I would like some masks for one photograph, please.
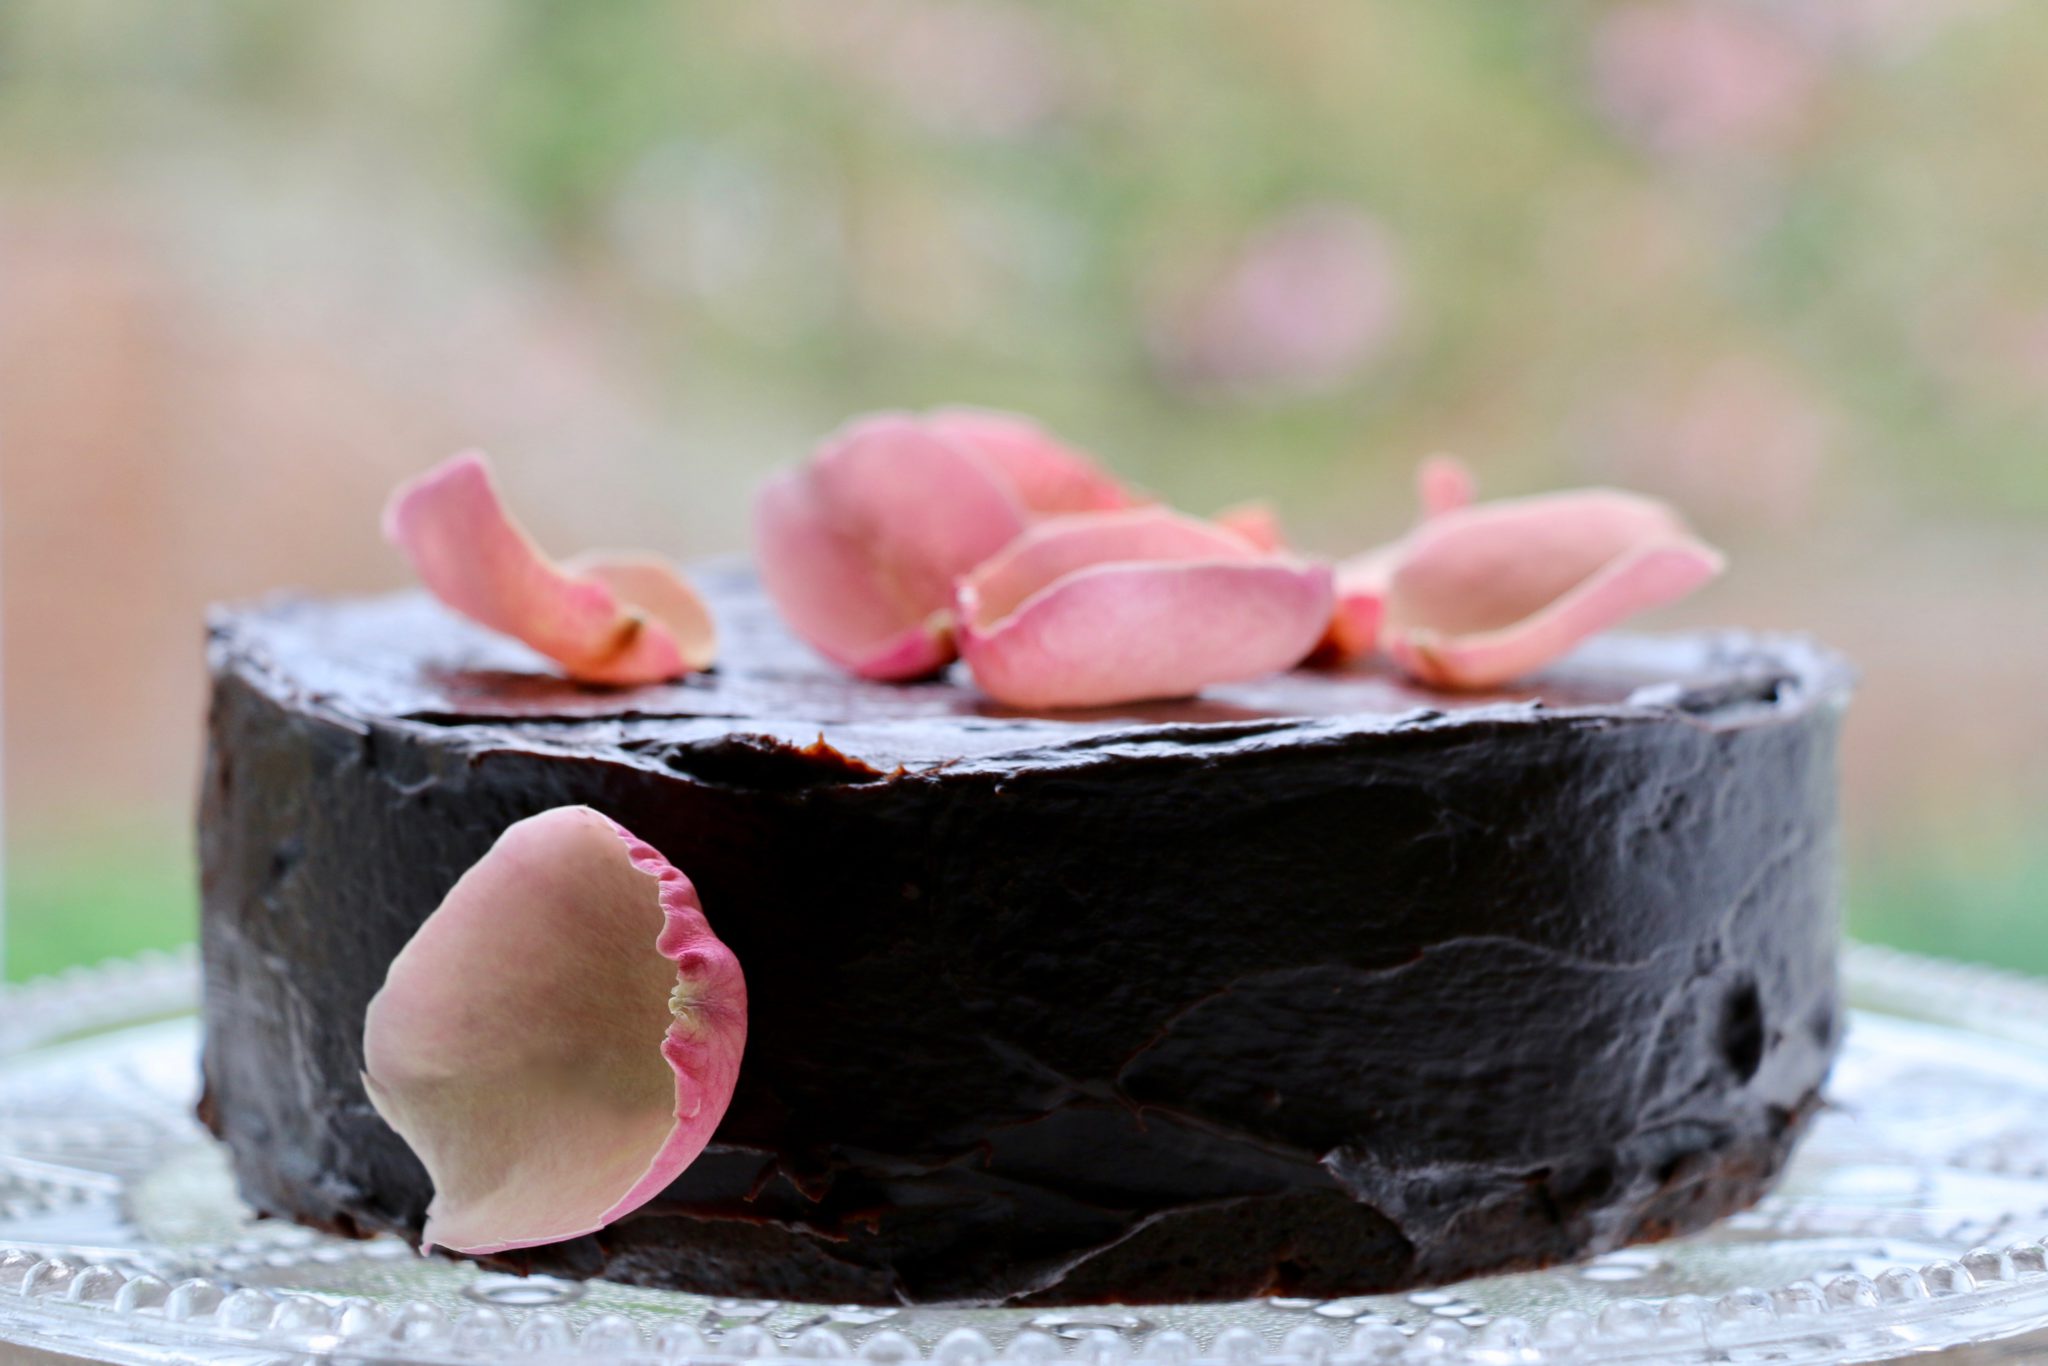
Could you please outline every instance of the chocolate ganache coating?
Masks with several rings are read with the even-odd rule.
[[[1602,638],[1512,695],[1434,695],[1367,669],[1297,672],[1176,702],[1041,717],[1003,711],[959,679],[892,687],[843,677],[787,636],[741,566],[700,569],[724,636],[716,672],[628,692],[580,687],[417,593],[355,601],[274,600],[213,618],[211,741],[203,795],[206,1121],[228,1146],[242,1190],[259,1209],[335,1230],[417,1235],[431,1191],[423,1168],[369,1105],[359,1082],[363,1013],[392,959],[463,871],[516,819],[579,802],[613,816],[687,871],[750,984],[750,1033],[737,1091],[711,1148],[657,1200],[598,1234],[488,1259],[501,1267],[727,1294],[827,1302],[1126,1302],[1382,1291],[1555,1262],[1695,1228],[1758,1197],[1812,1111],[1838,1039],[1835,740],[1850,677],[1838,659],[1802,640],[1726,634]]]

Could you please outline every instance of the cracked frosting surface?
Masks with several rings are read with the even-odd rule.
[[[753,1006],[739,1087],[711,1150],[654,1203],[596,1235],[498,1258],[505,1266],[729,1294],[828,1302],[1087,1302],[1364,1293],[1555,1261],[1689,1229],[1754,1199],[1775,1174],[1812,1106],[1837,1041],[1834,738],[1849,679],[1839,660],[1803,640],[1727,634],[1603,638],[1512,695],[1446,697],[1366,669],[1298,672],[1185,701],[1054,716],[1008,714],[956,679],[901,687],[846,679],[784,634],[742,567],[701,569],[725,639],[716,673],[628,692],[582,689],[417,594],[351,601],[275,600],[214,618],[211,741],[202,808],[208,1118],[258,1207],[328,1227],[415,1235],[430,1192],[418,1163],[368,1106],[357,1080],[363,1010],[397,949],[509,822],[566,802],[597,806],[690,872],[714,927],[745,964]]]

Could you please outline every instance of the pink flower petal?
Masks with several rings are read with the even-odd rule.
[[[1332,619],[1314,654],[1318,662],[1339,663],[1363,657],[1375,650],[1384,620],[1387,589],[1400,548],[1398,543],[1369,551],[1337,563],[1334,572],[1334,602]]]
[[[1285,549],[1285,535],[1277,510],[1266,500],[1256,500],[1234,505],[1219,512],[1212,519],[1214,523],[1240,536],[1255,549],[1264,552],[1277,552]]]
[[[1382,354],[1401,328],[1404,288],[1399,252],[1378,222],[1341,203],[1310,203],[1283,211],[1240,243],[1232,259],[1189,288],[1164,278],[1149,341],[1171,377],[1181,383],[1240,396],[1318,393],[1334,390]]]
[[[1592,634],[1629,616],[1680,598],[1721,572],[1721,555],[1694,537],[1672,510],[1657,501],[1611,490],[1588,490],[1493,504],[1442,515],[1419,527],[1402,549],[1387,592],[1387,646],[1399,664],[1433,685],[1471,689],[1493,687],[1541,667]]]
[[[504,508],[483,455],[472,452],[459,455],[398,488],[384,509],[384,535],[407,556],[425,586],[449,606],[489,628],[518,639],[562,665],[573,678],[592,683],[630,685],[667,680],[709,664],[714,643],[707,611],[676,572],[651,557],[634,557],[616,586],[594,573],[575,574],[549,560]]]
[[[709,669],[716,655],[716,627],[705,602],[665,558],[637,552],[590,552],[574,557],[563,566],[573,574],[606,584],[625,608],[639,613],[668,633],[688,671]]]
[[[1035,708],[1086,707],[1188,695],[1206,686],[1287,669],[1300,662],[1315,644],[1331,615],[1332,588],[1329,568],[1257,553],[1242,538],[1212,525],[1158,508],[1057,518],[1030,531],[961,582],[956,603],[962,652],[984,692],[1007,705]]]
[[[1458,458],[1444,453],[1427,457],[1417,469],[1417,495],[1425,519],[1456,511],[1472,503],[1476,495],[1476,481],[1469,468]]]
[[[1071,515],[1045,520],[1014,540],[1000,553],[975,568],[962,583],[961,601],[973,601],[973,620],[986,625],[1007,614],[1031,595],[1064,575],[1099,564],[1124,561],[1247,559],[1257,553],[1243,537],[1218,525],[1156,506],[1121,511]]]
[[[1336,605],[1329,628],[1314,654],[1318,662],[1342,662],[1360,658],[1375,650],[1386,615],[1385,601],[1392,576],[1407,546],[1406,537],[1338,562],[1335,573]],[[1473,501],[1477,483],[1465,463],[1450,455],[1436,455],[1423,460],[1416,473],[1417,497],[1425,520],[1463,509]]]
[[[422,1243],[477,1254],[560,1241],[596,1231],[642,1205],[673,1181],[706,1147],[732,1096],[745,1043],[748,1001],[740,965],[707,925],[691,882],[650,847],[589,807],[563,807],[517,822],[459,881],[398,956],[368,1010],[364,1031],[365,1089],[380,1115],[408,1142],[434,1182]]]
[[[857,421],[827,439],[810,463],[771,478],[754,505],[757,552],[764,585],[789,627],[829,659],[866,678],[905,679],[927,675],[953,658],[948,615],[954,580],[1010,542],[1025,526],[1025,512],[1000,476],[976,456],[905,415],[886,414]]]
[[[990,463],[1013,488],[1022,504],[1033,513],[1050,514],[1117,509],[1135,505],[1140,501],[1087,455],[1056,440],[1031,420],[1017,415],[965,407],[937,409],[924,420],[928,429],[939,438],[967,447]]]

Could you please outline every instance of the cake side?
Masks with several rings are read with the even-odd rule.
[[[1611,677],[1599,701],[1484,706],[1221,720],[990,718],[940,686],[913,716],[877,717],[845,702],[732,717],[580,689],[529,707],[535,683],[422,653],[376,681],[320,650],[360,629],[364,606],[302,606],[223,616],[215,632],[212,734],[201,821],[207,975],[206,1113],[258,1207],[333,1228],[415,1233],[430,1190],[412,1155],[371,1110],[358,1084],[362,1012],[394,953],[509,822],[567,802],[597,806],[689,869],[719,934],[745,962],[754,1004],[742,1079],[713,1148],[657,1201],[598,1235],[504,1256],[505,1265],[725,1293],[827,1301],[1086,1301],[1354,1294],[1563,1259],[1694,1227],[1753,1199],[1776,1171],[1812,1104],[1836,1041],[1833,744],[1845,680],[1828,656],[1759,648],[1711,678]],[[741,651],[723,687],[791,680]],[[419,709],[404,697],[456,688],[469,706]],[[723,616],[748,619],[739,581],[721,584]]]

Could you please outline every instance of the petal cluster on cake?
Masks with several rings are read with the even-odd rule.
[[[691,881],[649,846],[594,809],[572,806],[550,810],[513,824],[458,882],[391,963],[385,983],[368,1008],[363,1035],[364,1086],[375,1108],[420,1158],[434,1184],[422,1244],[479,1254],[556,1242],[595,1231],[647,1203],[700,1155],[725,1112],[736,1083],[747,1030],[747,992],[738,960],[710,929]]]
[[[854,419],[825,438],[807,461],[771,476],[756,495],[753,522],[761,583],[789,629],[842,669],[869,679],[905,682],[933,677],[960,659],[991,699],[1014,708],[1087,708],[1177,697],[1306,663],[1344,665],[1378,656],[1428,687],[1491,689],[1541,669],[1599,630],[1688,593],[1721,572],[1722,558],[1661,501],[1598,488],[1478,505],[1470,471],[1448,456],[1427,459],[1416,474],[1421,520],[1400,539],[1331,564],[1291,551],[1272,507],[1253,501],[1201,520],[1160,507],[1120,482],[1092,457],[1022,415],[951,406],[925,413],[885,412]],[[682,575],[654,555],[591,555],[559,565],[545,557],[507,513],[480,455],[462,455],[400,488],[386,510],[386,530],[436,596],[477,621],[527,642],[582,682],[627,685],[660,681],[710,666],[715,632],[707,610]]]
[[[830,659],[866,678],[907,679],[928,676],[963,655],[978,685],[996,701],[1016,707],[1087,707],[1190,694],[1206,686],[1292,667],[1306,657],[1330,616],[1328,570],[1276,550],[1277,528],[1269,508],[1249,506],[1224,515],[1236,525],[1198,521],[1151,505],[1102,470],[1098,463],[1022,416],[952,407],[925,415],[883,414],[857,420],[827,439],[807,463],[773,477],[756,501],[757,548],[764,585],[791,629]]]
[[[398,487],[385,508],[385,536],[406,555],[423,583],[444,603],[488,628],[513,637],[558,663],[572,678],[596,684],[631,685],[663,681],[709,667],[715,654],[715,629],[708,609],[683,577],[661,558],[643,553],[592,553],[560,565],[548,558],[506,510],[484,456],[469,451]]]
[[[863,677],[904,680],[930,676],[960,656],[983,692],[1020,708],[1080,708],[1175,697],[1304,663],[1349,663],[1379,652],[1424,684],[1449,689],[1487,689],[1541,668],[1599,629],[1683,595],[1719,571],[1721,559],[1660,502],[1599,489],[1476,507],[1470,471],[1448,456],[1425,460],[1416,477],[1423,521],[1400,540],[1328,566],[1288,551],[1276,514],[1264,503],[1243,504],[1205,522],[1144,503],[1082,453],[1021,416],[945,408],[929,415],[883,414],[857,420],[827,439],[807,463],[772,478],[756,502],[757,542],[764,584],[791,628],[829,658]]]

